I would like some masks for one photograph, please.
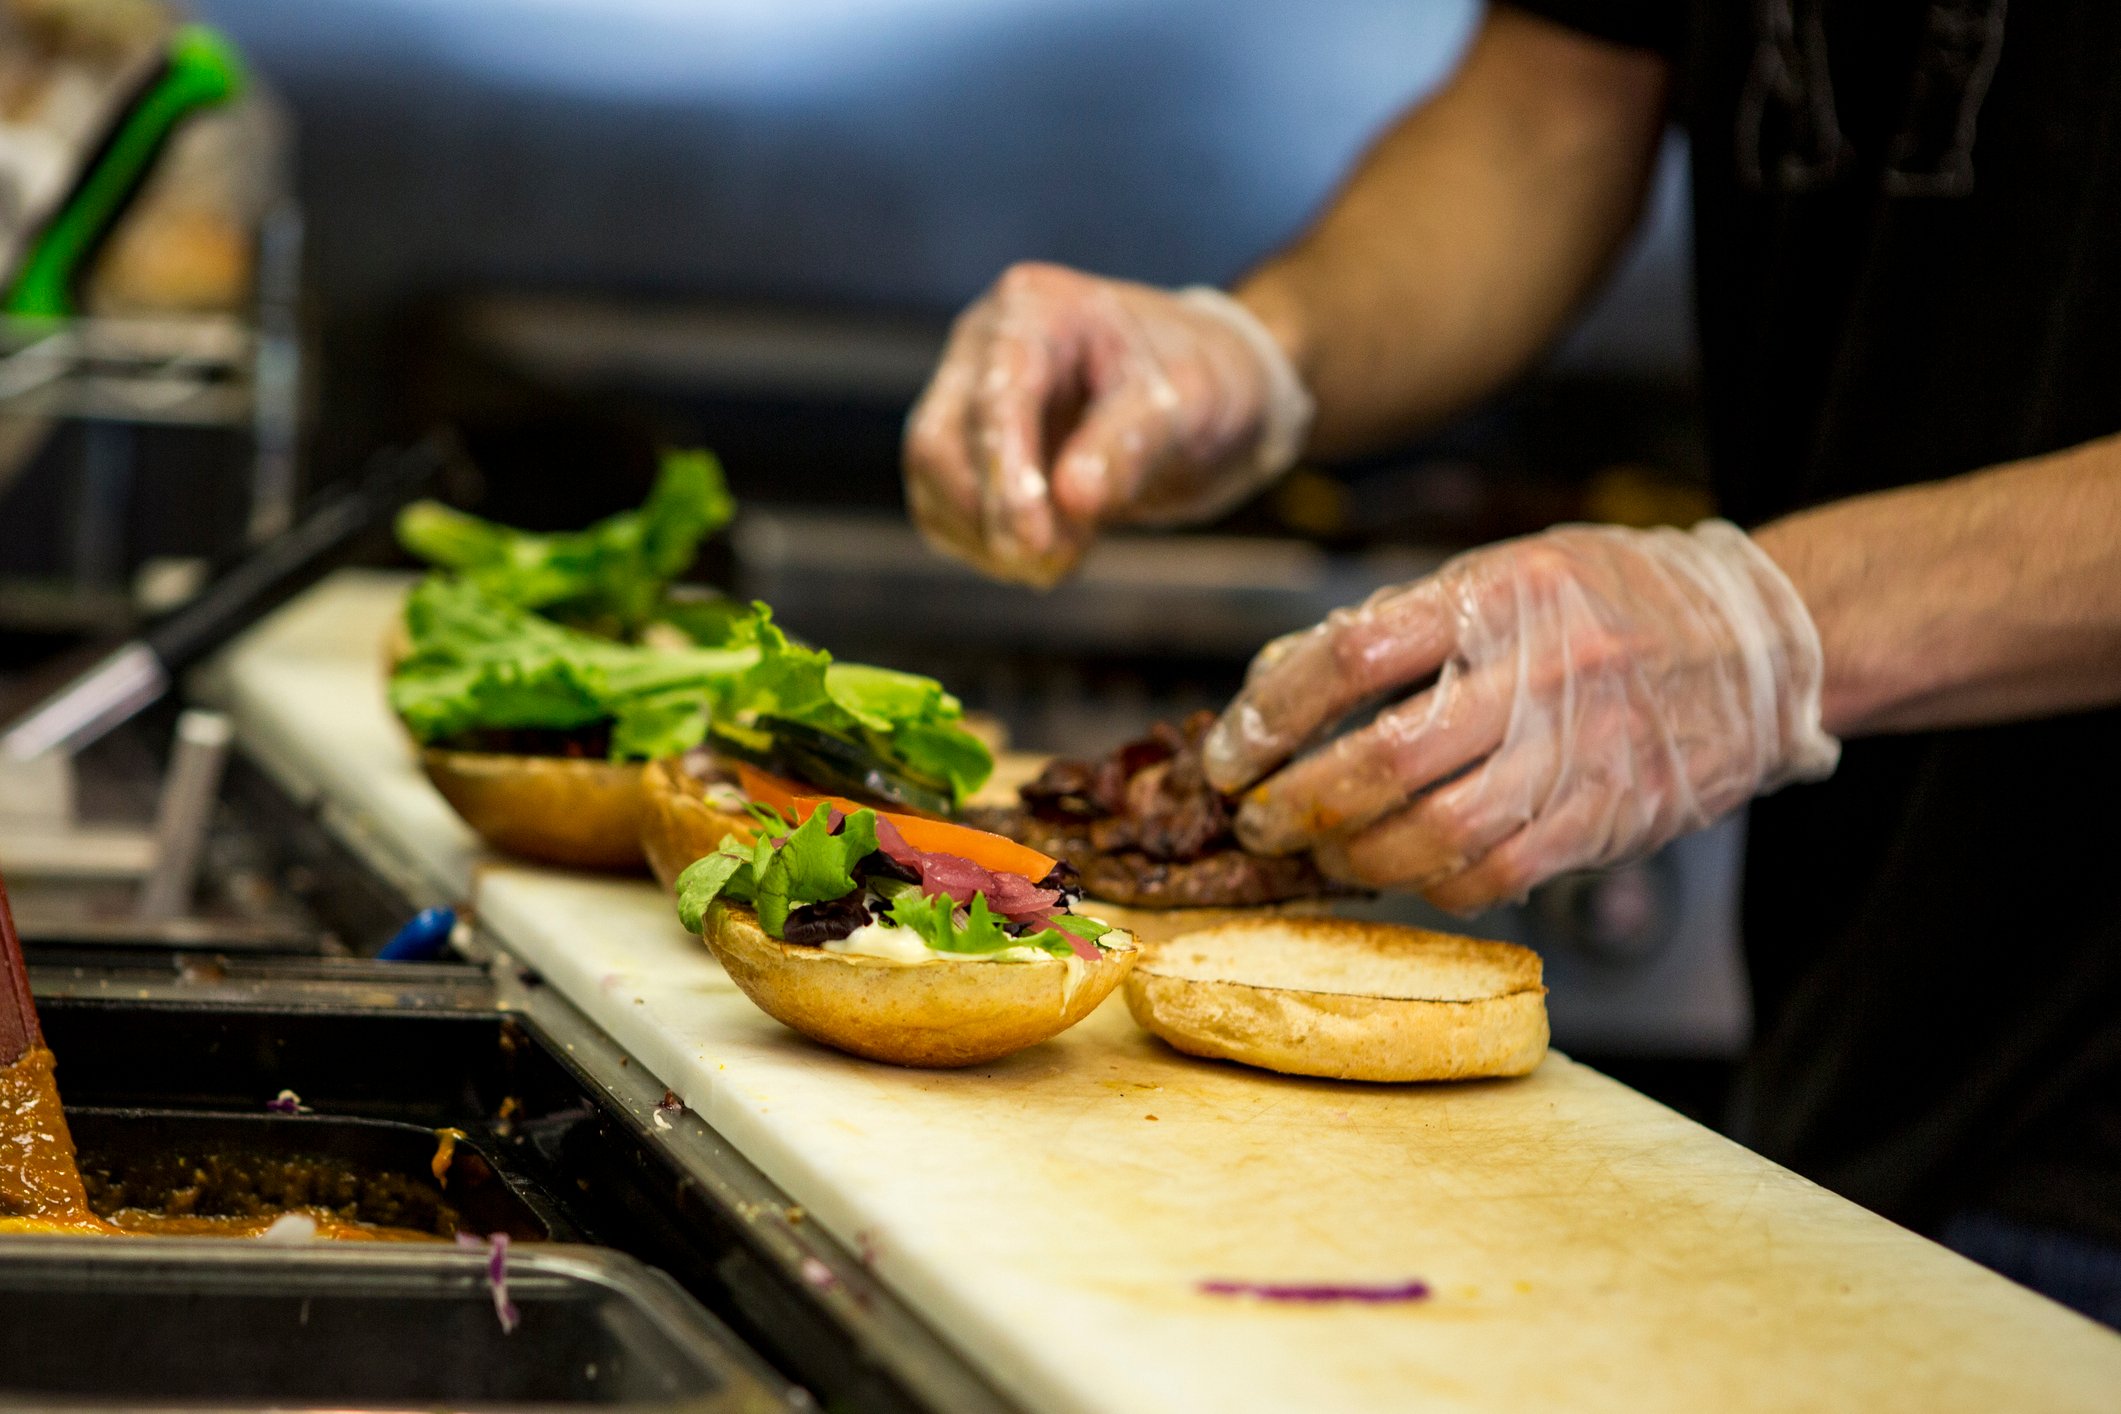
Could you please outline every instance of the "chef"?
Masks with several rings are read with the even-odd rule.
[[[1151,288],[1048,265],[1017,265],[962,315],[905,435],[910,508],[933,543],[1001,577],[1046,585],[1067,574],[1102,529],[1214,518],[1275,480],[1300,454],[1343,455],[1404,438],[1460,412],[1534,365],[1597,288],[1638,220],[1668,120],[1691,132],[1700,344],[1720,518],[1683,530],[1566,526],[1479,549],[1264,648],[1206,748],[1210,776],[1244,798],[1239,831],[1256,850],[1311,853],[1334,876],[1471,913],[1565,871],[1634,857],[1752,802],[1743,923],[1759,1023],[1732,1122],[1757,1150],[2110,1323],[2121,1324],[2121,425],[2121,8],[2108,1],[1744,0],[1526,0],[1489,9],[1453,78],[1376,142],[1311,229],[1232,290]],[[1350,708],[1391,703],[1359,729],[1335,732]]]

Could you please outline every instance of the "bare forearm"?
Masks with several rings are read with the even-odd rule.
[[[1312,446],[1327,453],[1357,450],[1437,421],[1485,395],[1522,370],[1556,336],[1609,266],[1639,216],[1663,126],[1667,69],[1656,56],[1610,46],[1505,8],[1490,13],[1455,79],[1380,140],[1311,231],[1244,281],[1238,293],[1288,350],[1319,404]]]
[[[1824,726],[1838,736],[1951,727],[2046,715],[2121,702],[2121,436],[1942,482],[1851,499],[1792,516],[1760,529],[1755,540],[1784,568],[1811,610],[1825,649]]]

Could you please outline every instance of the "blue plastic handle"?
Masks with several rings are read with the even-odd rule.
[[[457,920],[453,909],[446,907],[430,907],[414,915],[385,945],[377,956],[380,961],[433,961],[445,952]]]

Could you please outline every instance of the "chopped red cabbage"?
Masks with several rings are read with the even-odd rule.
[[[486,1277],[496,1315],[505,1334],[511,1334],[520,1323],[520,1310],[508,1296],[506,1264],[510,1240],[505,1232],[494,1232],[489,1239],[482,1239],[475,1234],[459,1231],[455,1238],[458,1247],[469,1249],[485,1248],[489,1252]]]
[[[1247,1297],[1268,1301],[1299,1303],[1322,1303],[1345,1302],[1382,1304],[1423,1301],[1431,1295],[1429,1285],[1417,1280],[1380,1284],[1346,1283],[1265,1283],[1229,1280],[1202,1280],[1197,1288],[1202,1294]]]

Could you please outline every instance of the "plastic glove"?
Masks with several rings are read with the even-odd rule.
[[[1172,524],[1213,518],[1259,490],[1291,465],[1309,428],[1313,405],[1285,354],[1249,311],[1225,294],[1204,287],[1171,292],[1046,265],[1016,265],[957,320],[940,366],[907,423],[904,455],[908,500],[915,520],[933,545],[1003,578],[1048,586],[1072,570],[1099,527],[1115,523]]]
[[[1708,520],[1689,532],[1569,526],[1460,555],[1427,579],[1380,591],[1362,605],[1267,646],[1203,748],[1208,778],[1227,792],[1251,786],[1236,820],[1241,839],[1262,853],[1312,849],[1326,873],[1367,887],[1415,887],[1441,906],[1464,912],[1517,896],[1555,873],[1636,857],[1786,782],[1829,775],[1840,747],[1820,726],[1822,652],[1811,617],[1781,569],[1733,524]],[[1253,785],[1358,707],[1421,686],[1422,690]]]

